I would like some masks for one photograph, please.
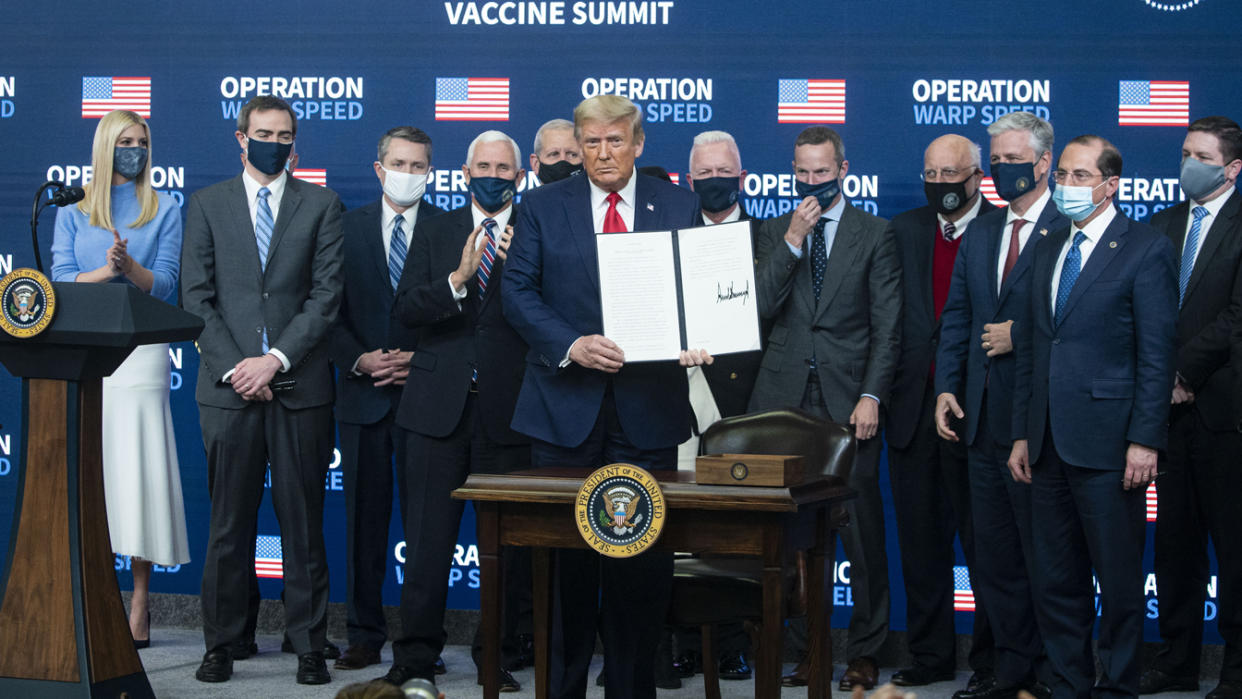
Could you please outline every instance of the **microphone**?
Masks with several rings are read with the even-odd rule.
[[[402,684],[401,689],[405,697],[420,699],[438,699],[441,695],[433,682],[422,678],[413,678]]]
[[[37,231],[39,215],[45,207],[50,206],[64,207],[80,201],[85,197],[84,189],[80,187],[67,187],[63,182],[52,180],[42,184],[36,192],[32,206],[31,226],[32,242],[36,266],[40,273],[44,272],[40,251]],[[52,188],[56,190],[50,197],[45,198],[43,193]]]
[[[85,194],[84,189],[80,187],[65,187],[55,192],[51,195],[50,201],[51,205],[59,207],[64,207],[78,202],[85,198]]]

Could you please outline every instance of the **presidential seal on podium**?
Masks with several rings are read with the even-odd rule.
[[[631,464],[617,463],[600,468],[585,479],[575,501],[575,524],[589,547],[606,556],[614,558],[628,558],[647,550],[655,544],[662,531],[666,514],[665,500],[661,488],[650,472]]]
[[[0,278],[0,303],[3,307],[0,317],[0,328],[13,337],[22,338],[32,337],[44,331],[53,321],[55,310],[55,294],[50,280],[43,274],[35,269],[19,268]]]

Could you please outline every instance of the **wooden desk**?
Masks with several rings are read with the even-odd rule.
[[[783,567],[792,550],[808,549],[808,615],[811,635],[822,635],[822,656],[813,662],[808,697],[829,697],[832,666],[826,600],[825,558],[831,558],[828,522],[830,506],[855,497],[856,493],[838,479],[819,480],[791,488],[697,485],[689,472],[654,472],[664,492],[668,515],[657,550],[743,555],[762,558],[763,614],[762,637],[756,664],[756,697],[779,697],[780,690],[783,596]],[[532,546],[534,620],[536,661],[535,693],[540,699],[547,698],[551,593],[549,574],[549,548],[588,548],[574,525],[574,499],[590,469],[539,469],[500,475],[473,474],[452,496],[475,502],[481,581],[481,609],[484,638],[484,698],[498,698],[498,682],[501,588],[500,546]]]

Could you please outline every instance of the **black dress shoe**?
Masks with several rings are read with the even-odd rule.
[[[403,665],[394,664],[385,675],[373,680],[376,682],[384,682],[399,687],[411,679],[419,677],[430,680],[432,679],[416,672],[414,668]]]
[[[701,671],[700,657],[698,653],[691,651],[686,651],[675,657],[673,661],[673,668],[676,674],[682,678],[689,678],[694,676],[696,672]]]
[[[249,658],[258,654],[258,648],[257,644],[252,640],[248,642],[237,642],[228,645],[228,650],[233,660],[244,660]]]
[[[1016,699],[1018,692],[1024,687],[1014,686],[1001,686],[993,675],[980,681],[974,690],[967,688],[954,693],[952,699]]]
[[[231,677],[233,660],[228,649],[217,649],[207,652],[195,674],[196,679],[201,682],[218,683],[227,681]]]
[[[349,646],[334,663],[334,668],[344,670],[356,670],[380,663],[381,657],[379,650],[363,646]]]
[[[506,693],[517,692],[521,690],[521,685],[508,670],[499,669],[499,692]],[[477,683],[480,687],[485,683],[481,673],[477,675]]]
[[[324,657],[322,652],[310,652],[298,656],[298,665],[296,679],[297,684],[309,685],[328,684],[331,680]]]
[[[1242,695],[1242,681],[1226,680],[1222,679],[1216,687],[1206,695],[1205,699],[1239,699]]]
[[[433,670],[435,675],[445,675],[447,671],[446,665],[442,657],[443,656],[438,656],[433,666]]]
[[[937,669],[927,666],[917,664],[909,668],[901,669],[894,673],[891,679],[892,684],[902,687],[924,686],[937,682],[952,680],[955,676],[955,672],[951,669]]]
[[[965,690],[971,692],[977,691],[983,687],[986,683],[992,683],[995,679],[995,674],[990,670],[979,670],[974,672],[968,680]]]
[[[1189,692],[1198,691],[1199,685],[1197,678],[1191,677],[1174,676],[1158,669],[1153,668],[1144,671],[1141,675],[1139,685],[1139,694],[1152,694],[1170,691]]]
[[[752,676],[752,671],[743,654],[735,654],[720,659],[718,666],[718,673],[720,678],[726,680],[749,680]]]
[[[1052,699],[1052,690],[1048,685],[1038,680],[1034,680],[1027,683],[1024,688],[1036,699]]]

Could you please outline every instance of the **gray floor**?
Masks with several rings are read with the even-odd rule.
[[[294,656],[280,653],[280,635],[259,636],[260,655],[235,664],[233,678],[227,683],[207,684],[196,681],[194,675],[203,651],[201,631],[192,629],[155,626],[152,631],[152,647],[139,652],[156,696],[162,699],[192,699],[214,697],[258,697],[263,699],[330,698],[348,684],[370,680],[386,672],[387,664],[357,671],[335,671],[330,668],[332,683],[318,687],[298,686],[294,681],[296,662]],[[450,672],[439,679],[438,686],[449,699],[481,696],[481,688],[476,685],[474,669],[467,646],[449,646],[443,655]],[[928,699],[947,699],[965,683],[968,673],[961,672],[956,682],[945,682],[918,689],[918,697]],[[701,675],[686,681],[681,690],[660,690],[659,697],[702,697],[703,693]],[[726,681],[721,683],[724,697],[753,697],[753,681]],[[514,674],[523,685],[523,691],[505,697],[533,697],[533,671],[528,669]],[[1214,685],[1205,685],[1200,694],[1163,694],[1160,699],[1179,699],[1200,696]],[[806,697],[806,690],[789,688],[782,693],[786,697]],[[587,697],[603,697],[603,690],[591,685]],[[882,668],[882,680],[890,677],[895,668]],[[593,679],[603,660],[597,656],[592,672]],[[384,661],[391,662],[391,656],[385,648]]]

